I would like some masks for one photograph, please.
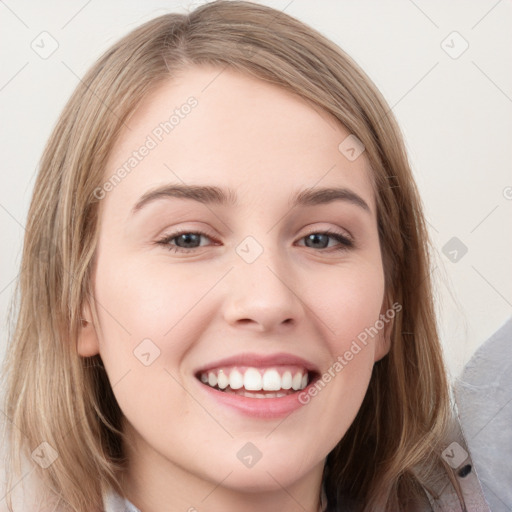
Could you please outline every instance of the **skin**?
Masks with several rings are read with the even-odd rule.
[[[85,304],[83,315],[90,323],[83,327],[77,347],[81,356],[101,355],[115,395],[124,415],[125,447],[129,463],[121,481],[129,499],[144,512],[202,510],[212,512],[317,511],[325,458],[350,427],[366,392],[374,363],[390,350],[387,329],[375,336],[312,401],[283,419],[254,418],[222,406],[200,394],[194,374],[198,367],[220,358],[251,351],[260,354],[287,352],[308,359],[324,372],[350,348],[351,342],[385,312],[383,267],[379,243],[374,193],[365,154],[350,162],[337,148],[350,133],[330,116],[296,96],[267,83],[232,71],[205,66],[188,69],[158,88],[136,111],[112,152],[105,174],[107,180],[144,142],[149,134],[191,95],[199,103],[100,203],[100,228],[93,282],[99,325],[92,325],[91,304]],[[231,187],[238,196],[238,206],[207,205],[185,198],[165,198],[149,203],[132,216],[131,209],[145,192],[163,184],[185,184]],[[368,204],[370,212],[348,201],[290,208],[287,203],[292,193],[305,189],[332,186],[349,188]],[[179,229],[208,232],[190,252],[174,252],[155,242]],[[132,351],[148,337],[160,349],[160,355],[149,367],[142,364]],[[264,251],[252,264],[237,255],[236,246],[250,234]],[[308,235],[330,229],[352,239],[355,247],[341,250],[339,241],[330,237],[308,246]],[[235,455],[248,441],[257,446],[263,457],[249,469]],[[167,246],[181,243],[176,238]]]

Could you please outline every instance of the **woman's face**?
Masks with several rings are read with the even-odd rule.
[[[81,356],[100,354],[125,420],[131,489],[162,496],[170,491],[174,497],[201,488],[211,504],[224,493],[282,492],[308,482],[319,486],[325,458],[343,436],[357,414],[367,389],[374,362],[388,351],[384,328],[374,327],[384,309],[384,281],[374,198],[366,156],[347,131],[326,114],[280,88],[227,69],[198,67],[186,70],[151,94],[135,113],[111,154],[101,190],[99,243],[93,281],[100,326],[84,328],[78,345]],[[229,390],[272,396],[241,396]],[[318,380],[302,390],[306,377]],[[83,315],[91,320],[88,306]]]

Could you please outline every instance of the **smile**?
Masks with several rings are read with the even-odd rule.
[[[197,383],[199,393],[208,401],[225,410],[227,414],[240,414],[266,420],[281,418],[305,407],[304,403],[299,400],[300,394],[305,393],[320,377],[320,369],[312,361],[295,354],[281,352],[270,354],[244,353],[235,354],[225,358],[210,362],[196,369],[193,374]]]
[[[284,366],[265,368],[259,368],[244,366],[238,366],[218,368],[198,373],[198,377],[203,384],[224,392],[254,398],[276,398],[283,397],[306,388],[310,379],[308,370],[302,367],[289,365]]]

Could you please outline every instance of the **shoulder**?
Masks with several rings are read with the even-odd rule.
[[[433,489],[433,493],[426,492],[431,504],[433,511],[446,512],[464,511],[471,512],[490,512],[489,506],[485,498],[475,465],[462,428],[458,416],[455,415],[450,431],[444,441],[441,456],[445,466],[445,470],[439,477],[437,486]]]
[[[512,319],[510,319],[476,351],[455,384],[456,400],[463,430],[479,476],[485,496],[493,510],[509,510],[512,506],[512,466],[509,461],[512,451],[512,394]]]
[[[435,465],[435,469],[426,461],[415,467],[414,471],[424,493],[424,499],[407,505],[407,512],[491,512],[483,491],[456,409],[454,409],[448,428],[439,448],[440,457]]]

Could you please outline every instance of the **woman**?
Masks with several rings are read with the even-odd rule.
[[[35,461],[35,473],[43,488],[62,510],[247,510],[435,510],[487,510],[452,411],[435,321],[429,272],[427,230],[400,132],[384,99],[363,72],[335,45],[304,24],[274,9],[250,3],[221,1],[201,6],[189,15],[168,14],[142,25],[113,46],[90,70],[66,106],[45,151],[28,218],[21,273],[19,317],[5,366],[9,381],[5,412],[16,427],[9,430],[13,472],[20,452]]]

